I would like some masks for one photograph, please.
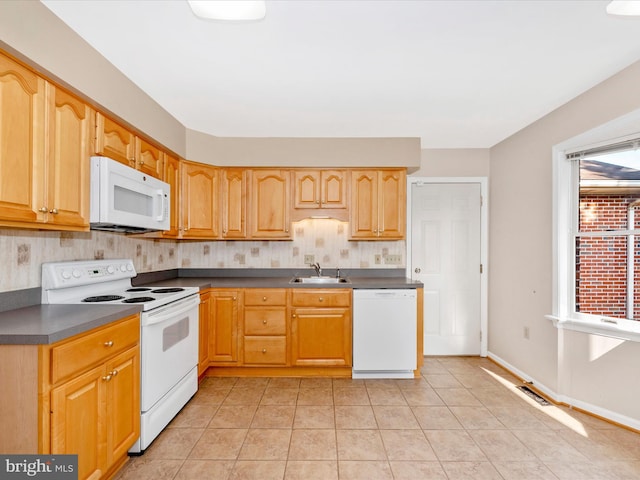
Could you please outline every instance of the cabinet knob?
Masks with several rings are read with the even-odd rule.
[[[323,297],[319,297],[319,302],[323,302],[324,301]]]
[[[56,214],[58,214],[59,213],[57,209],[55,208],[53,208],[53,209],[49,211],[49,213]]]
[[[102,377],[102,380],[106,382],[109,382],[111,380],[112,376],[113,375],[108,374],[108,375]]]
[[[140,162],[140,165],[144,165],[144,161],[142,159]]]
[[[265,348],[263,348],[262,351],[263,354],[266,354],[267,353],[267,349]]]
[[[296,318],[297,317],[296,314],[292,314],[292,318]]]
[[[321,202],[318,200],[316,200],[315,203],[318,204]]]
[[[43,213],[46,213],[50,210],[45,206],[42,207],[38,210]]]
[[[231,298],[233,299],[231,300],[236,301],[236,297],[235,296]]]
[[[263,301],[267,301],[267,297],[265,295],[262,299]]]
[[[107,347],[111,347],[115,344],[114,343],[113,341],[106,341],[108,342],[104,342],[104,346]]]
[[[422,270],[418,267],[414,269],[415,273],[420,273],[421,271]]]
[[[110,375],[113,377],[117,376],[118,372],[117,368],[116,370],[115,368],[113,371],[109,372],[109,376]]]
[[[267,325],[267,321],[265,318],[262,323],[265,325]]]

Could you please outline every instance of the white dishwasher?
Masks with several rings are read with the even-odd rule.
[[[413,378],[417,363],[417,293],[415,289],[353,289],[353,378]]]

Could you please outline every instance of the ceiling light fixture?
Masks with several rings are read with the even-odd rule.
[[[606,8],[607,13],[611,15],[632,16],[640,16],[640,1],[630,0],[614,0],[609,3]]]
[[[207,19],[229,21],[249,21],[260,20],[264,18],[266,13],[266,6],[265,1],[260,1],[238,0],[233,1],[213,0],[187,0],[194,14],[200,18]]]

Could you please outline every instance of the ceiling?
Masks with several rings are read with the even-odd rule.
[[[640,18],[611,17],[605,13],[606,1],[510,1],[326,1],[267,1],[267,15],[261,22],[225,23],[196,18],[185,0],[42,0],[45,5],[187,128],[216,136],[235,137],[421,137],[422,148],[489,148],[640,58]]]

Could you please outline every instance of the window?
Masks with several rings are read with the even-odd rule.
[[[548,316],[557,327],[637,341],[640,339],[640,133],[622,136],[598,137],[597,128],[595,133],[589,132],[554,147],[554,282],[553,315]],[[631,122],[636,133],[640,132],[640,110]],[[611,134],[611,127],[604,128],[606,134]]]
[[[640,210],[640,154],[637,143],[627,142],[623,145],[578,153],[567,156],[576,164],[578,185],[578,200],[577,224],[575,234],[575,294],[574,303],[576,312],[604,317],[636,320],[640,319],[640,235],[640,214],[636,215],[636,209]]]

